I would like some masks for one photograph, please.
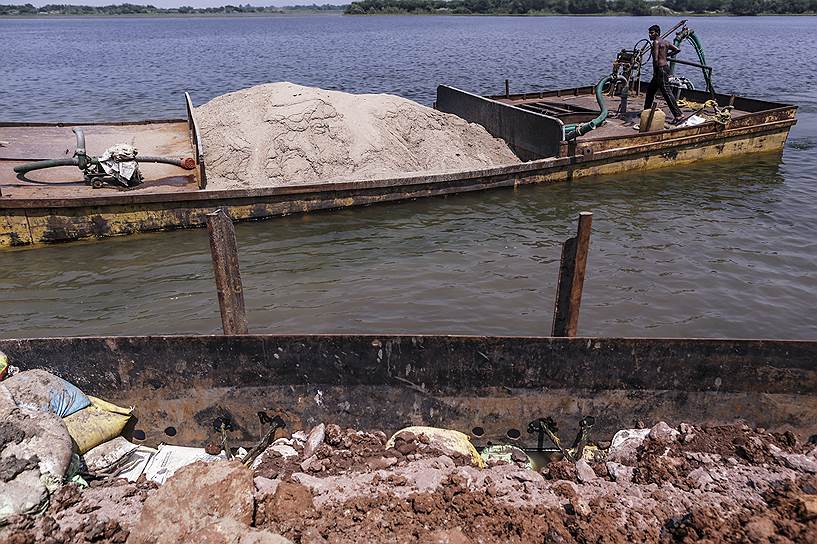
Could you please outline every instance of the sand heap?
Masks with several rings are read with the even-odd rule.
[[[302,86],[286,82],[261,85],[220,96],[195,109],[205,147],[209,189],[246,188],[345,180],[353,181],[413,173],[435,173],[475,169],[520,162],[503,140],[492,137],[482,126],[469,123],[454,115],[443,113],[397,96],[382,94],[357,95]]]

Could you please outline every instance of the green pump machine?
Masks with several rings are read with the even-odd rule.
[[[595,86],[595,94],[600,111],[597,117],[586,123],[564,125],[565,140],[572,140],[601,126],[610,114],[604,96],[618,96],[622,99],[615,115],[626,114],[628,100],[631,92],[636,96],[641,93],[641,79],[643,67],[650,61],[651,53],[650,41],[646,38],[638,41],[632,49],[621,49],[613,63],[611,74],[601,79]],[[685,40],[691,44],[696,53],[698,62],[677,59],[673,57],[670,64],[673,75],[669,80],[677,98],[683,89],[694,90],[694,85],[689,79],[675,75],[676,63],[701,68],[710,99],[714,102],[715,94],[712,82],[712,68],[706,64],[705,53],[701,42],[693,30],[687,27],[687,20],[682,20],[661,36],[665,39],[675,31],[674,45],[679,48]]]

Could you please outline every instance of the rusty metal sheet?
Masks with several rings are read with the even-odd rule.
[[[584,415],[595,415],[599,434],[606,436],[640,419],[724,423],[742,420],[772,429],[792,429],[805,436],[817,431],[817,342],[746,340],[411,336],[375,335],[299,336],[251,335],[230,337],[214,336],[62,338],[0,341],[0,349],[8,354],[12,363],[27,368],[45,368],[74,383],[87,392],[116,402],[137,405],[138,425],[153,440],[167,439],[161,433],[169,424],[179,431],[178,440],[199,443],[208,439],[213,418],[226,413],[235,419],[242,440],[256,439],[261,429],[254,415],[259,409],[281,412],[292,421],[312,424],[323,421],[391,431],[406,425],[423,423],[451,427],[470,433],[475,426],[486,430],[482,440],[499,439],[537,417],[552,415],[570,425]]]
[[[437,89],[435,106],[438,110],[456,115],[472,123],[480,124],[492,135],[505,141],[521,160],[532,160],[555,156],[558,152],[560,143],[564,134],[562,121],[554,117],[514,107],[508,104],[488,99],[445,85],[439,85]]]

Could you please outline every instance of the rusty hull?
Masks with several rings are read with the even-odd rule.
[[[338,183],[318,183],[265,188],[214,191],[197,189],[204,184],[204,156],[193,130],[183,121],[174,122],[174,144],[190,148],[200,163],[196,175],[183,178],[167,177],[133,191],[124,192],[83,189],[65,186],[54,190],[9,188],[7,176],[2,174],[2,168],[10,169],[14,162],[0,156],[0,248],[130,234],[140,232],[202,227],[206,224],[205,215],[217,208],[224,208],[234,221],[254,220],[297,213],[389,202],[536,183],[571,181],[581,177],[675,166],[760,152],[781,152],[791,126],[795,124],[796,107],[749,99],[719,96],[719,102],[733,101],[745,111],[725,127],[712,122],[692,127],[638,134],[631,131],[625,135],[592,137],[593,133],[573,142],[563,142],[558,156],[524,163],[473,171]],[[592,86],[575,89],[576,96],[592,92]],[[512,95],[507,100],[526,100],[527,95]],[[554,91],[536,95],[545,97],[568,91]]]
[[[212,424],[216,417],[230,415],[235,422],[238,443],[251,443],[263,432],[256,414],[262,410],[283,415],[293,431],[322,422],[392,431],[408,425],[423,424],[454,428],[471,435],[478,426],[486,431],[475,442],[506,442],[509,429],[522,430],[518,445],[535,446],[535,437],[525,433],[528,421],[551,415],[570,434],[584,414],[596,416],[595,438],[608,440],[617,429],[658,421],[720,424],[742,421],[774,430],[792,430],[805,437],[817,433],[817,342],[756,340],[738,340],[342,335],[296,336],[250,335],[236,336],[95,337],[0,340],[0,348],[15,366],[47,369],[78,385],[86,392],[120,404],[136,406],[137,430],[144,430],[147,443],[203,444],[215,437]],[[176,436],[164,433],[171,426]]]

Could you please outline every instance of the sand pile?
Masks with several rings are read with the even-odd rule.
[[[817,542],[817,447],[800,441],[791,433],[778,434],[741,425],[702,427],[682,424],[676,429],[662,423],[636,432],[593,459],[575,464],[562,458],[534,471],[512,462],[490,461],[485,469],[472,466],[467,458],[437,449],[424,435],[408,437],[388,448],[383,432],[364,432],[321,424],[302,439],[278,439],[250,469],[236,461],[186,466],[158,489],[155,484],[102,480],[81,491],[72,484],[63,488],[43,516],[19,516],[0,530],[0,542],[21,542],[183,542],[346,544],[363,542],[416,543],[639,542]]]
[[[261,85],[220,96],[195,110],[205,148],[208,171],[208,189],[247,188],[332,181],[354,181],[414,173],[436,173],[483,168],[520,162],[503,140],[492,137],[483,127],[396,96],[383,94],[357,95],[302,86],[286,82]]]

